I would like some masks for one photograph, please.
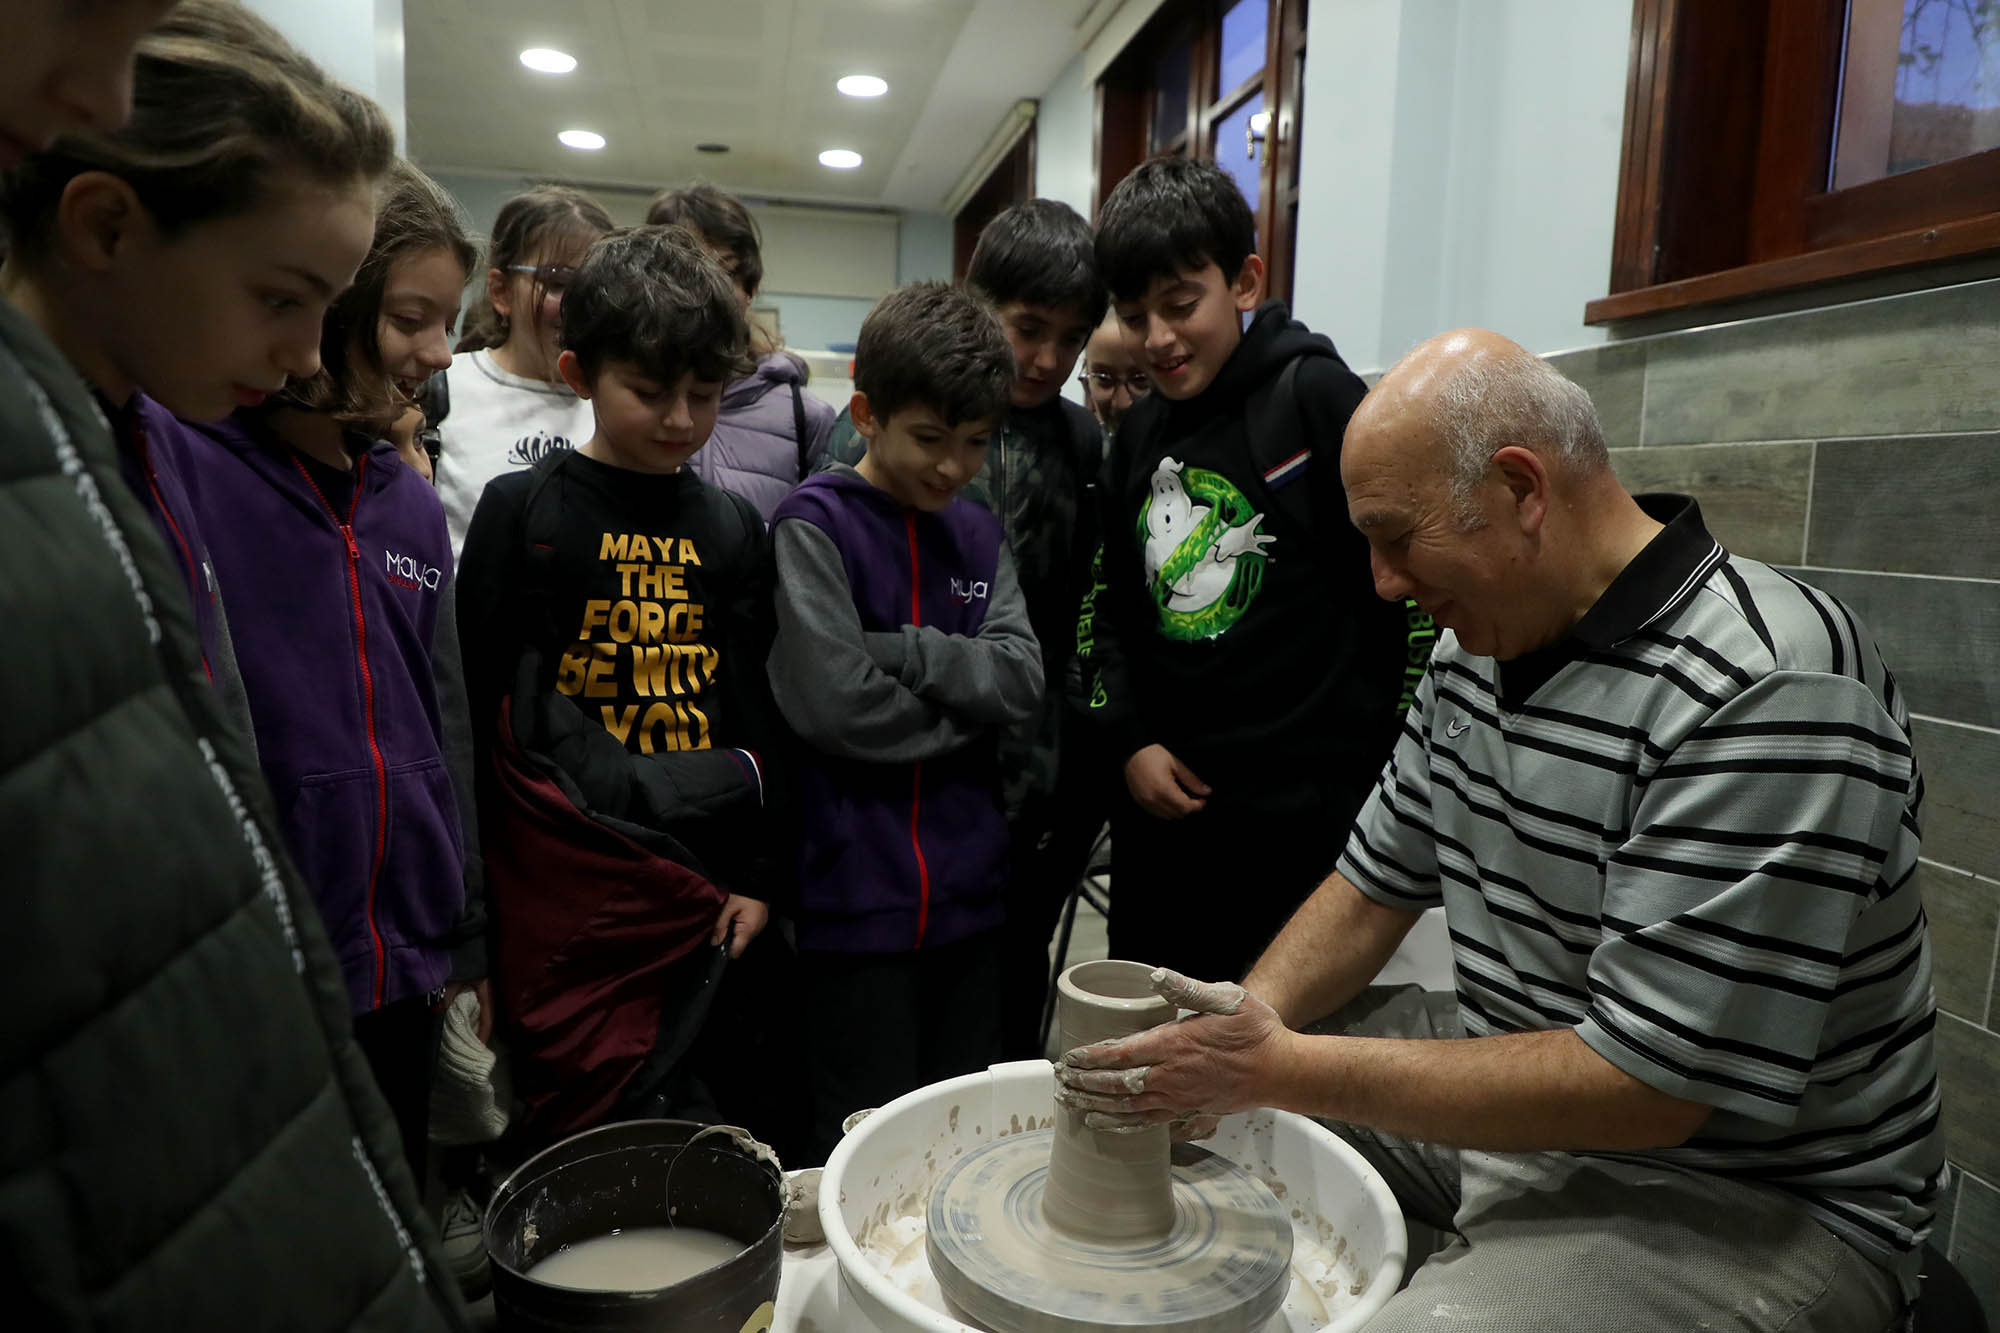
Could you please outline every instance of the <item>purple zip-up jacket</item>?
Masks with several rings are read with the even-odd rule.
[[[480,925],[476,893],[468,903],[468,842],[458,787],[446,758],[465,715],[450,602],[452,561],[442,504],[421,477],[400,462],[393,444],[378,440],[357,458],[350,495],[328,496],[297,457],[258,418],[240,415],[211,424],[166,423],[152,420],[152,448],[172,455],[216,568],[265,773],[290,851],[314,895],[358,1014],[432,991],[452,975],[454,946],[469,943]],[[484,975],[483,957],[457,974]]]
[[[768,671],[781,712],[811,751],[796,765],[801,825],[798,893],[801,948],[850,952],[904,951],[954,942],[1001,924],[1008,834],[1000,803],[997,737],[1039,707],[1044,683],[1040,653],[996,517],[962,498],[933,514],[909,510],[844,466],[809,478],[779,505],[773,525],[778,571],[777,632]]]

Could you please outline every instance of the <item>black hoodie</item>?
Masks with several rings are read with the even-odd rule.
[[[1162,743],[1207,783],[1237,795],[1275,790],[1306,781],[1341,787],[1374,780],[1395,736],[1407,646],[1404,609],[1375,596],[1366,542],[1348,521],[1338,456],[1347,421],[1367,390],[1325,337],[1311,333],[1275,301],[1264,304],[1213,382],[1193,399],[1174,403],[1155,393],[1135,404],[1120,431],[1105,470],[1103,584],[1093,628],[1102,683],[1091,706],[1123,758],[1152,743]],[[1252,430],[1276,434],[1252,447]]]

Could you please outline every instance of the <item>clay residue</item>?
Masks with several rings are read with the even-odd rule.
[[[948,1117],[948,1127],[950,1132],[955,1134],[958,1128],[960,1113],[960,1107],[956,1104],[949,1108]]]

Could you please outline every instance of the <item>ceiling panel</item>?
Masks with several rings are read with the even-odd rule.
[[[1069,36],[1093,0],[569,0],[404,0],[409,150],[426,167],[651,187],[700,174],[746,194],[875,204],[884,202],[899,161],[911,152],[968,162],[1012,99],[1041,94],[1070,54]],[[517,53],[527,46],[552,46],[578,57],[579,69],[567,76],[538,75],[519,66]],[[890,95],[867,101],[842,97],[833,86],[836,77],[858,71],[888,79]],[[553,136],[564,128],[587,128],[607,136],[608,148],[592,154],[566,149]],[[816,154],[827,146],[853,148],[865,157],[861,169],[841,173],[819,166]],[[980,15],[978,53],[959,49],[973,15]],[[696,143],[728,142],[728,155],[700,155]],[[936,200],[898,199],[903,206],[936,207]],[[949,181],[923,189],[942,198]],[[951,87],[938,86],[946,67],[953,69]],[[953,110],[948,133],[944,132],[943,106]]]

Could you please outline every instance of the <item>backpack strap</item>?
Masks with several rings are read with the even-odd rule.
[[[1289,360],[1269,389],[1253,397],[1247,405],[1249,458],[1286,522],[1299,534],[1309,536],[1313,530],[1309,488],[1305,483],[1313,451],[1308,428],[1300,408],[1298,390],[1299,369],[1306,356],[1302,354]]]
[[[803,402],[802,390],[798,383],[794,382],[790,385],[792,395],[795,436],[797,443],[798,476],[801,481],[808,475],[810,465],[808,424]]]
[[[523,505],[520,521],[523,586],[529,614],[522,641],[530,645],[538,641],[559,642],[564,637],[554,617],[554,573],[560,524],[557,504],[540,504],[546,490],[573,455],[567,450],[558,452],[535,479]],[[540,636],[533,630],[539,624]]]

